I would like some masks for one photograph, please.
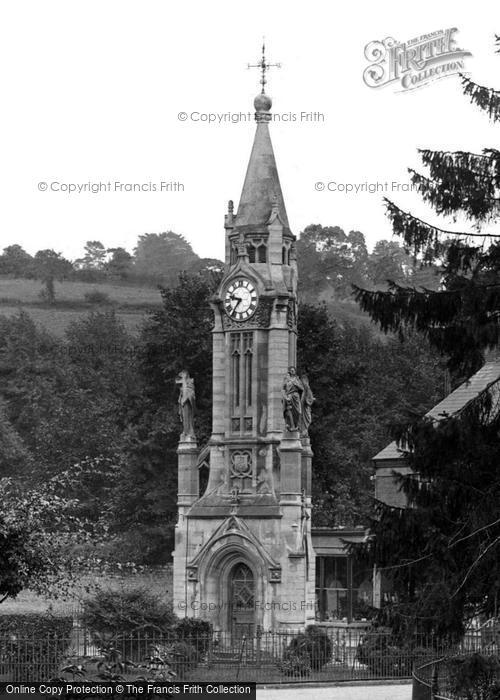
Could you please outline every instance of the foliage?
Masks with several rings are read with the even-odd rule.
[[[152,681],[159,682],[172,681],[176,675],[173,670],[168,648],[156,643],[149,644],[145,658],[133,660],[127,658],[121,645],[116,639],[103,640],[98,643],[99,651],[99,657],[91,657],[73,656],[67,657],[61,665],[57,676],[50,681],[59,683],[67,681],[79,682],[96,680],[112,682],[137,682]],[[83,693],[80,697],[94,697],[96,696]],[[135,697],[126,693],[121,697],[126,698]]]
[[[500,310],[500,236],[489,228],[498,220],[498,198],[500,152],[493,148],[484,148],[480,154],[458,151],[434,151],[423,149],[419,151],[423,164],[428,170],[427,176],[410,169],[412,182],[418,189],[422,197],[438,214],[456,219],[459,215],[472,222],[473,231],[455,231],[428,224],[386,199],[387,210],[395,234],[403,240],[405,248],[425,265],[441,264],[443,285],[439,290],[419,289],[400,285],[393,277],[388,291],[373,292],[357,288],[356,297],[360,304],[383,329],[404,333],[410,325],[425,334],[431,344],[449,358],[450,369],[469,375],[482,365],[485,351],[496,346],[499,341],[498,314]],[[465,94],[492,116],[500,106],[499,94],[491,90],[486,97],[485,89],[464,77]]]
[[[458,655],[447,660],[446,664],[449,680],[449,690],[465,700],[493,700],[500,678],[500,660],[494,656],[487,656],[477,653]]]
[[[82,269],[99,270],[103,270],[105,267],[107,252],[103,244],[99,241],[87,241],[84,248],[84,257],[75,261],[75,266]]]
[[[403,343],[391,338],[387,343],[379,339],[367,328],[356,328],[346,324],[342,327],[331,318],[325,305],[300,304],[299,308],[297,349],[299,370],[307,372],[315,398],[310,435],[314,454],[313,471],[314,524],[320,526],[365,524],[371,511],[373,489],[371,481],[373,455],[389,441],[391,424],[400,419],[411,405],[418,410],[427,410],[441,398],[443,371],[436,358],[417,337],[410,337]]]
[[[126,432],[123,451],[125,455],[124,478],[119,494],[118,522],[140,534],[139,546],[136,553],[143,563],[155,563],[164,562],[173,548],[173,530],[176,519],[177,449],[180,431],[180,424],[177,409],[177,387],[174,380],[182,369],[188,368],[196,383],[197,413],[195,419],[196,431],[200,444],[207,440],[211,432],[212,346],[211,330],[213,316],[209,306],[209,300],[214,288],[205,277],[182,274],[177,287],[161,290],[163,305],[161,310],[150,314],[141,334],[138,351],[139,378],[141,390],[129,412],[129,426]]]
[[[46,613],[30,613],[28,614],[2,614],[0,617],[0,636],[13,635],[21,639],[25,639],[41,637],[47,637],[53,639],[62,638],[69,639],[71,632],[73,621],[71,616],[51,616]]]
[[[116,248],[108,249],[107,253],[111,255],[106,264],[106,268],[110,275],[118,277],[120,279],[125,279],[129,276],[132,269],[133,261],[133,257],[122,247],[118,247]]]
[[[33,274],[36,279],[39,279],[43,282],[44,286],[41,292],[41,298],[51,304],[55,303],[55,281],[67,278],[73,269],[72,264],[58,253],[51,249],[46,249],[36,252],[33,263]]]
[[[8,674],[11,679],[18,682],[25,682],[29,679],[43,677],[39,669],[43,668],[46,678],[55,673],[64,656],[70,640],[73,621],[71,617],[50,617],[45,614],[11,615],[1,615],[0,620],[0,675]],[[50,653],[45,649],[41,648],[40,640],[50,648]]]
[[[169,231],[158,234],[154,233],[147,233],[139,236],[135,250],[134,273],[138,275],[156,279],[157,283],[168,285],[175,284],[180,272],[188,270],[197,259],[197,257],[188,241],[181,235]]]
[[[286,651],[283,658],[277,664],[278,669],[286,676],[305,677],[309,676],[311,672],[311,663],[309,655],[304,652]]]
[[[126,420],[127,397],[135,392],[135,378],[133,368],[132,341],[112,312],[91,314],[68,326],[66,342],[54,337],[37,327],[28,314],[22,312],[9,318],[0,317],[0,399],[3,398],[8,420],[38,465],[30,477],[34,483],[45,477],[67,469],[76,462],[95,457],[112,458],[116,455]]]
[[[346,298],[350,290],[350,284],[356,281],[360,283],[366,280],[366,269],[368,254],[364,237],[361,232],[353,231],[346,235],[344,231],[338,226],[330,226],[324,227],[318,224],[307,226],[301,234],[297,244],[297,253],[299,272],[299,291],[301,298],[318,299],[318,295],[330,288],[336,296]]]
[[[168,655],[171,660],[172,667],[176,674],[181,676],[190,670],[196,667],[200,658],[199,650],[192,644],[189,641],[175,641],[167,646]]]
[[[65,595],[86,566],[77,554],[71,555],[72,548],[79,545],[99,542],[102,536],[99,526],[74,515],[74,504],[70,499],[58,497],[53,480],[49,480],[45,484],[28,490],[11,479],[3,478],[0,482],[0,502],[2,507],[0,521],[0,558],[2,565],[0,572],[0,594],[2,601],[9,597],[14,597],[25,588],[48,595]]]
[[[437,289],[439,284],[438,266],[432,264],[423,270],[413,257],[397,241],[378,240],[370,254],[367,249],[364,234],[359,231],[351,231],[347,234],[338,226],[323,226],[316,224],[305,227],[297,243],[297,254],[299,274],[299,294],[302,301],[312,302],[321,299],[347,299],[351,297],[352,285],[362,286],[374,289],[385,288],[388,280],[402,284],[424,285],[430,289]]]
[[[304,632],[297,635],[292,638],[284,654],[283,661],[287,662],[293,668],[299,668],[304,660],[307,659],[311,669],[316,670],[320,669],[332,659],[332,643],[327,633],[313,624],[306,627]]]
[[[367,561],[374,561],[391,582],[398,596],[390,611],[395,627],[416,628],[454,639],[461,637],[466,619],[478,614],[493,615],[500,577],[498,546],[500,539],[500,525],[498,521],[498,505],[500,494],[497,467],[500,456],[500,442],[498,438],[500,415],[496,405],[492,406],[490,393],[486,392],[458,415],[443,418],[437,424],[426,418],[412,424],[405,434],[408,464],[416,476],[400,477],[401,486],[412,507],[407,509],[390,508],[380,503],[372,527],[373,536],[363,549]]]
[[[4,401],[0,400],[0,478],[13,473],[21,474],[30,468],[32,462],[32,457],[15,428],[10,421],[7,415],[7,410]]]
[[[370,632],[363,637],[358,646],[356,653],[356,658],[358,662],[368,667],[372,675],[383,677],[410,677],[415,664],[421,664],[433,657],[433,650],[423,646],[414,646],[408,637],[405,641],[393,635],[389,628],[379,628],[378,632]]]
[[[115,641],[119,641],[131,633],[139,631],[143,634],[157,634],[163,632],[171,631],[176,621],[170,605],[151,593],[145,587],[136,589],[119,591],[99,590],[95,595],[84,600],[83,605],[83,616],[86,624],[93,636],[99,635],[99,639],[105,635],[112,636]]]
[[[423,629],[454,640],[462,635],[466,618],[494,613],[500,585],[499,551],[500,545],[498,460],[500,455],[498,395],[498,379],[492,375],[492,383],[460,412],[437,420],[421,419],[395,427],[394,435],[405,452],[412,474],[399,480],[410,507],[402,510],[378,503],[372,538],[364,549],[367,565],[376,562],[392,585],[397,601],[387,612],[396,628]],[[413,329],[426,337],[431,346],[447,358],[450,371],[466,377],[482,365],[486,351],[499,344],[500,282],[500,236],[489,228],[498,219],[499,151],[488,148],[479,153],[420,150],[420,154],[429,176],[410,171],[423,199],[440,215],[456,218],[461,215],[473,223],[473,231],[456,232],[428,224],[390,202],[386,202],[394,233],[402,239],[406,249],[426,265],[440,263],[443,283],[439,290],[417,289],[392,282],[388,291],[374,292],[357,288],[356,299],[384,331],[395,331],[404,336]],[[467,80],[463,83],[473,100],[492,115],[492,103],[499,95],[487,94]]]
[[[11,275],[15,277],[23,277],[30,278],[33,272],[33,257],[26,252],[19,244],[13,244],[3,249],[2,255],[0,255],[0,273]]]
[[[92,304],[104,304],[109,302],[109,296],[107,293],[97,289],[84,293],[84,297],[85,301]]]
[[[179,640],[187,643],[194,647],[199,654],[206,653],[213,635],[213,626],[209,621],[198,618],[185,617],[176,624],[175,629],[175,633]]]

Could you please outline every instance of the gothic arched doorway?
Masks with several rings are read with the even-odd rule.
[[[234,637],[251,636],[254,634],[255,624],[255,580],[253,572],[248,565],[242,562],[238,562],[232,569],[229,576],[229,600],[230,628]]]

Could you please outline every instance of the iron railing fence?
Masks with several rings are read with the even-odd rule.
[[[371,680],[389,678],[411,678],[414,666],[422,667],[426,662],[456,653],[482,650],[481,635],[470,635],[453,648],[426,635],[414,635],[410,638],[399,639],[389,634],[346,629],[316,627],[314,633],[270,631],[238,636],[230,633],[190,634],[183,636],[151,630],[136,631],[131,633],[96,635],[76,620],[68,636],[18,637],[11,632],[0,632],[0,681],[45,681],[58,676],[63,665],[85,665],[90,659],[105,659],[111,648],[115,657],[134,663],[139,677],[155,656],[157,665],[163,665],[183,681],[234,681],[266,683],[283,683],[313,681]]]

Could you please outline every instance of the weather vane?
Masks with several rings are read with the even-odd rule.
[[[281,68],[281,63],[267,63],[265,55],[265,42],[263,39],[262,50],[262,56],[260,61],[256,64],[247,64],[247,68],[260,68],[262,73],[260,82],[262,86],[261,93],[263,94],[265,93],[266,77],[266,71],[273,67]]]

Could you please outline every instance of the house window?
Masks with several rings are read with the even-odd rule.
[[[263,242],[258,248],[258,262],[261,263],[266,263],[267,259],[267,248],[266,246]]]
[[[349,556],[316,556],[316,588],[317,616],[320,621],[348,620],[348,622],[365,618],[373,604],[372,571],[358,568]]]

